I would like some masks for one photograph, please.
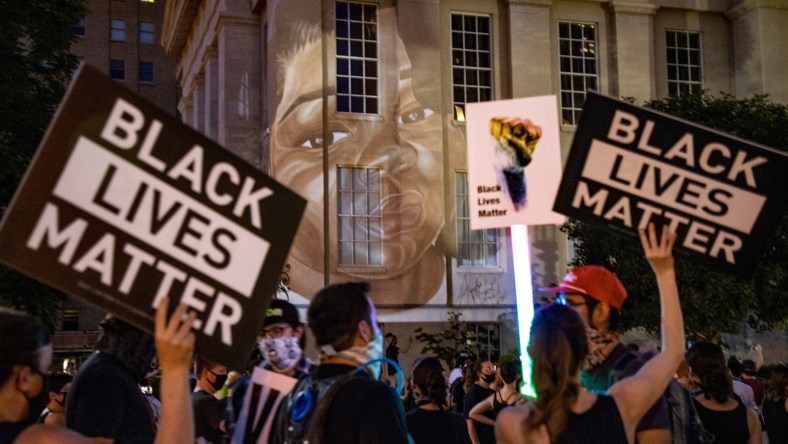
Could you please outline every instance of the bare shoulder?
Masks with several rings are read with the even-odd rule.
[[[18,436],[14,443],[47,444],[92,444],[93,441],[71,430],[61,427],[36,424],[29,427]]]

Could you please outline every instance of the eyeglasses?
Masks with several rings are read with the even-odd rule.
[[[587,305],[586,301],[581,302],[572,300],[571,299],[567,299],[563,293],[561,293],[556,300],[556,303],[572,308],[576,308],[578,307]]]

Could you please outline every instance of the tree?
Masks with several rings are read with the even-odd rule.
[[[0,30],[0,87],[0,218],[4,214],[63,94],[72,73],[78,64],[78,58],[70,53],[70,47],[75,38],[72,28],[86,12],[86,0],[40,0],[18,1],[0,0]],[[38,317],[51,328],[55,325],[65,295],[0,265],[0,304],[21,308]]]
[[[453,368],[460,353],[466,353],[470,356],[475,356],[478,352],[478,346],[475,332],[470,324],[461,322],[462,313],[450,311],[448,313],[448,326],[445,328],[441,327],[436,333],[429,333],[424,331],[421,326],[414,330],[416,339],[425,344],[420,352],[421,356],[430,354],[445,362],[448,368]]]
[[[745,280],[714,271],[697,263],[677,259],[677,278],[686,327],[690,338],[713,339],[721,332],[739,332],[741,320],[745,320],[758,331],[785,328],[788,323],[788,213],[785,213],[752,277]],[[740,100],[726,93],[716,97],[704,92],[696,95],[668,98],[647,102],[645,106],[661,111],[743,138],[782,150],[788,149],[788,106],[771,102],[764,94]],[[625,311],[624,328],[640,326],[654,333],[659,327],[659,304],[656,284],[636,238],[622,239],[596,227],[571,219],[562,228],[576,245],[577,256],[572,265],[597,264],[606,266],[619,276],[627,289],[634,306]]]

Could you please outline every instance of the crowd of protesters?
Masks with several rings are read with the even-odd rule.
[[[759,347],[755,359],[726,358],[719,345],[700,342],[685,350],[684,330],[672,254],[675,235],[651,226],[640,232],[643,251],[652,268],[660,294],[662,337],[660,352],[649,355],[620,342],[619,328],[628,293],[616,276],[601,266],[584,266],[573,269],[559,285],[541,290],[556,293],[555,302],[537,309],[531,328],[531,341],[526,350],[532,363],[531,380],[537,396],[532,398],[522,395],[523,374],[520,360],[499,361],[462,353],[450,370],[436,357],[420,356],[406,375],[398,374],[398,355],[411,348],[399,349],[396,336],[382,334],[367,283],[343,283],[326,286],[313,297],[303,323],[294,304],[274,298],[267,312],[250,365],[296,379],[295,386],[270,413],[271,427],[267,442],[276,443],[636,443],[731,443],[735,444],[788,443],[788,367],[779,364],[765,373]],[[157,309],[153,337],[110,315],[101,324],[102,333],[91,356],[80,366],[75,376],[49,372],[53,348],[45,329],[32,317],[6,308],[0,311],[0,443],[226,443],[233,442],[234,429],[244,411],[244,398],[251,386],[250,368],[233,370],[194,353],[193,315],[179,305],[168,319],[166,298]],[[311,330],[319,355],[312,359],[304,352],[306,327]],[[156,373],[156,397],[144,394],[139,385]]]

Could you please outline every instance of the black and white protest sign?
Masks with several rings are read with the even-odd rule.
[[[667,115],[594,93],[589,92],[560,186],[554,209],[569,216],[591,223],[600,223],[617,231],[633,234],[650,222],[667,225],[678,234],[675,251],[700,260],[720,270],[745,277],[752,272],[785,209],[785,191],[788,187],[788,157],[784,153]]]
[[[167,295],[173,304],[184,303],[198,313],[196,351],[234,368],[243,368],[276,288],[306,201],[220,146],[174,119],[91,67],[84,66],[68,91],[5,218],[0,233],[0,259],[9,266],[113,313],[147,331],[152,331],[154,307]]]

